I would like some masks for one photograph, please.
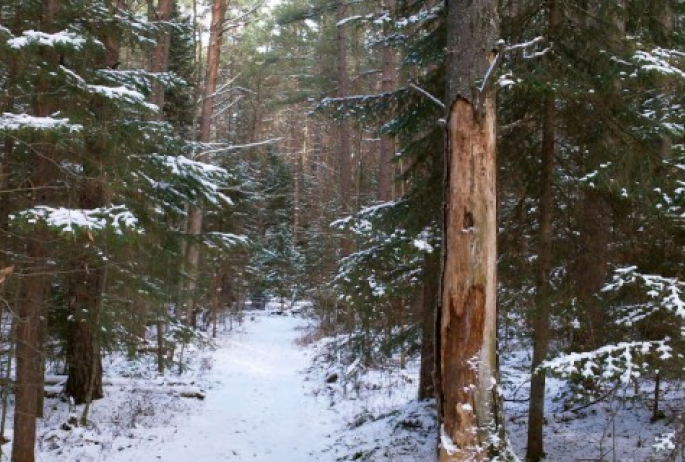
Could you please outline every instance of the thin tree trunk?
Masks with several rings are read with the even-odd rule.
[[[439,408],[441,423],[440,461],[466,461],[505,460],[508,456],[502,411],[497,366],[496,333],[496,175],[495,92],[492,85],[486,85],[482,91],[475,88],[476,83],[483,80],[495,56],[491,48],[499,35],[497,5],[494,0],[455,0],[448,3],[448,55],[447,94],[450,102],[447,126],[446,173],[446,200],[444,222],[444,254],[441,292],[440,345],[440,373]]]
[[[393,160],[395,153],[395,146],[394,137],[387,135],[381,135],[378,177],[378,201],[386,202],[393,199]],[[395,53],[391,45],[386,44],[382,52],[382,77],[381,92],[388,93],[394,91],[395,87],[396,64]],[[394,16],[395,0],[384,0],[384,6],[387,10],[391,18]],[[386,22],[384,29],[386,36],[391,32],[390,22]]]
[[[5,434],[7,414],[10,389],[12,366],[12,361],[14,354],[14,348],[11,346],[14,345],[14,338],[16,330],[17,321],[17,317],[13,315],[11,318],[10,330],[10,334],[9,338],[12,343],[7,354],[6,368],[1,379],[5,382],[1,392],[2,396],[2,409],[0,417],[0,459],[3,455],[2,446],[6,441]],[[15,306],[17,301],[18,293],[15,296]]]
[[[544,440],[543,436],[545,400],[545,388],[546,376],[544,371],[536,371],[542,362],[546,359],[550,337],[551,295],[549,280],[552,263],[552,232],[554,199],[553,195],[555,152],[556,119],[555,96],[549,93],[544,99],[540,183],[539,201],[538,258],[537,291],[535,299],[533,333],[533,351],[529,407],[528,434],[526,460],[539,461],[544,457]],[[549,24],[548,33],[552,42],[559,27],[559,5],[557,0],[548,0]]]
[[[227,7],[227,0],[214,0],[212,4],[212,19],[210,31],[210,39],[207,57],[207,68],[200,120],[199,139],[200,143],[208,143],[211,138],[211,123],[217,83],[223,34],[223,22]],[[196,292],[200,257],[200,248],[198,240],[202,232],[203,220],[203,213],[198,204],[191,204],[188,215],[188,227],[187,232],[189,239],[186,251],[186,268],[188,279],[187,285],[188,301],[186,316],[186,321],[192,328],[196,326]],[[203,162],[207,160],[206,154],[202,154],[196,159]]]
[[[439,260],[437,255],[429,255],[426,259],[426,278],[422,285],[420,294],[422,335],[421,344],[421,358],[419,378],[418,397],[421,400],[430,399],[435,397],[435,358],[436,354],[435,335],[435,323],[437,300],[439,289],[438,279],[439,275]]]
[[[352,184],[350,126],[344,118],[339,123],[337,128],[339,179],[340,191],[341,213],[346,216],[350,211]],[[338,87],[337,98],[344,98],[348,96],[347,50],[347,34],[344,24],[337,24],[337,29],[336,43],[336,59]],[[336,16],[338,23],[345,19],[347,7],[345,0],[337,0],[336,7]],[[352,250],[352,243],[349,237],[345,236],[342,240],[342,256],[348,256]]]

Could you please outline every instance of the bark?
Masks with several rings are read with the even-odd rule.
[[[171,13],[173,8],[174,0],[159,0],[156,8],[151,8],[151,19],[157,23],[158,29],[157,42],[152,51],[150,66],[150,72],[158,74],[168,71],[168,61],[170,36],[167,24],[171,17]],[[165,100],[164,86],[158,81],[154,81],[152,88],[152,103],[158,107],[157,119],[161,121],[164,117],[163,111]]]
[[[431,255],[427,257],[426,266],[426,279],[422,285],[420,294],[422,331],[421,358],[418,396],[420,400],[430,399],[435,396],[435,358],[436,354],[435,335],[435,325],[437,298],[439,290],[438,280],[439,270],[439,260],[437,256]]]
[[[23,283],[16,330],[16,378],[14,424],[14,437],[12,455],[12,462],[31,462],[35,461],[36,422],[38,395],[42,378],[39,374],[40,370],[40,362],[39,329],[49,287],[49,280],[46,274],[47,264],[46,235],[41,231],[28,246],[28,255],[32,262],[33,274],[26,274]],[[33,174],[34,181],[42,177]],[[41,158],[40,163],[46,162]]]
[[[546,376],[544,371],[536,372],[541,363],[546,359],[550,337],[550,319],[551,315],[549,278],[552,264],[552,231],[554,200],[553,193],[555,153],[555,134],[556,112],[554,94],[545,96],[543,114],[540,184],[539,200],[538,257],[537,292],[535,299],[533,331],[533,351],[529,408],[528,435],[526,459],[532,461],[538,461],[544,458],[544,438],[543,440],[545,389]],[[559,6],[557,0],[548,0],[549,23],[548,32],[551,42],[554,38],[559,25]]]
[[[83,267],[72,277],[69,294],[69,305],[70,319],[67,330],[66,339],[66,352],[68,375],[65,390],[66,394],[72,397],[76,404],[82,404],[94,399],[99,399],[104,396],[102,386],[102,366],[100,352],[97,337],[96,313],[99,308],[103,276],[103,269],[95,268],[89,268],[87,261],[80,261]]]
[[[382,202],[390,201],[393,197],[393,160],[395,153],[395,146],[394,137],[387,135],[382,135],[380,143],[380,152],[378,178],[378,200]],[[389,93],[393,91],[395,87],[395,72],[396,62],[394,50],[390,45],[386,45],[383,49],[382,54],[382,80],[381,91],[384,93]],[[395,0],[384,0],[384,7],[388,10],[390,17],[393,17],[395,6]],[[391,31],[390,21],[385,23],[384,30],[385,34],[389,35]]]
[[[223,34],[223,23],[227,7],[227,0],[214,0],[212,4],[212,19],[210,29],[210,40],[207,55],[207,70],[200,119],[199,140],[202,144],[211,141],[211,123],[217,83]],[[195,328],[197,315],[195,290],[196,292],[200,257],[200,249],[198,239],[202,232],[203,222],[203,213],[197,204],[192,204],[189,209],[187,233],[190,239],[186,249],[186,261],[188,301],[186,313],[186,323]],[[207,161],[206,154],[202,154],[196,159],[202,162]]]
[[[39,333],[50,286],[48,275],[48,258],[47,243],[50,235],[47,230],[38,226],[27,247],[28,264],[23,276],[16,331],[16,381],[12,462],[35,462],[36,424],[38,394],[42,380],[40,374],[41,346],[39,342]],[[48,186],[52,177],[55,152],[54,145],[48,136],[43,135],[34,148],[36,152],[31,177],[31,182],[34,188],[32,202],[37,205],[49,204]],[[36,87],[36,97],[33,104],[35,115],[39,117],[50,116],[53,112],[54,105],[50,98],[49,84],[43,75],[39,75]],[[44,0],[41,22],[41,29],[46,32],[53,32],[55,15],[60,5],[59,0]],[[56,65],[58,57],[46,50],[43,57],[47,61]]]
[[[461,0],[448,3],[447,94],[451,102],[447,126],[446,177],[446,201],[444,219],[444,239],[439,331],[439,359],[440,373],[439,406],[441,425],[440,461],[481,461],[508,458],[498,385],[496,339],[496,228],[495,93],[491,85],[481,92],[476,89],[477,82],[484,78],[494,56],[492,49],[499,33],[496,2],[489,0]]]
[[[340,192],[341,213],[346,216],[350,211],[352,181],[350,127],[344,117],[337,127],[339,176]],[[348,96],[347,50],[347,34],[344,25],[337,25],[336,48],[336,59],[338,87],[337,98],[343,98]],[[336,7],[336,19],[339,22],[346,18],[346,5],[345,0],[337,0]],[[352,250],[352,244],[348,236],[342,238],[342,256],[348,256]]]

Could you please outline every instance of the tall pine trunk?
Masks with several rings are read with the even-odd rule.
[[[448,2],[447,91],[449,106],[446,157],[446,195],[439,337],[440,341],[439,360],[440,371],[439,408],[441,423],[440,461],[484,461],[499,457],[502,461],[507,455],[497,367],[496,334],[496,163],[495,159],[496,135],[495,89],[488,84],[481,90],[475,86],[485,78],[495,54],[493,50],[499,33],[497,7],[495,0],[456,0]]]
[[[199,139],[200,143],[208,143],[211,138],[211,121],[213,114],[215,95],[217,84],[223,33],[223,23],[227,7],[227,0],[213,0],[212,7],[212,17],[210,29],[210,40],[207,55],[207,67],[200,118]],[[188,301],[186,312],[188,326],[195,327],[197,314],[196,297],[197,280],[199,271],[200,253],[199,239],[202,232],[203,222],[203,213],[199,204],[191,204],[188,215],[188,225],[187,232],[189,240],[186,250],[186,268],[188,279],[187,285]],[[197,160],[203,162],[207,161],[207,155],[203,153],[198,156]]]

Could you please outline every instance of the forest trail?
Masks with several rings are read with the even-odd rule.
[[[288,316],[264,315],[260,313],[244,324],[244,332],[228,334],[218,340],[219,349],[214,354],[215,361],[209,379],[214,385],[207,393],[206,401],[196,413],[180,424],[175,435],[152,448],[145,444],[113,456],[110,460],[121,461],[207,462],[220,461],[258,461],[301,462],[322,460],[320,452],[330,443],[329,437],[336,427],[337,417],[324,400],[313,396],[302,372],[310,364],[312,352],[296,345],[295,341],[301,333],[298,328],[306,325],[306,321]]]

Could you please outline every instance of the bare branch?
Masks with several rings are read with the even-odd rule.
[[[436,97],[431,94],[427,91],[411,82],[408,83],[409,88],[410,88],[416,91],[430,100],[444,110],[446,109],[446,105]]]

